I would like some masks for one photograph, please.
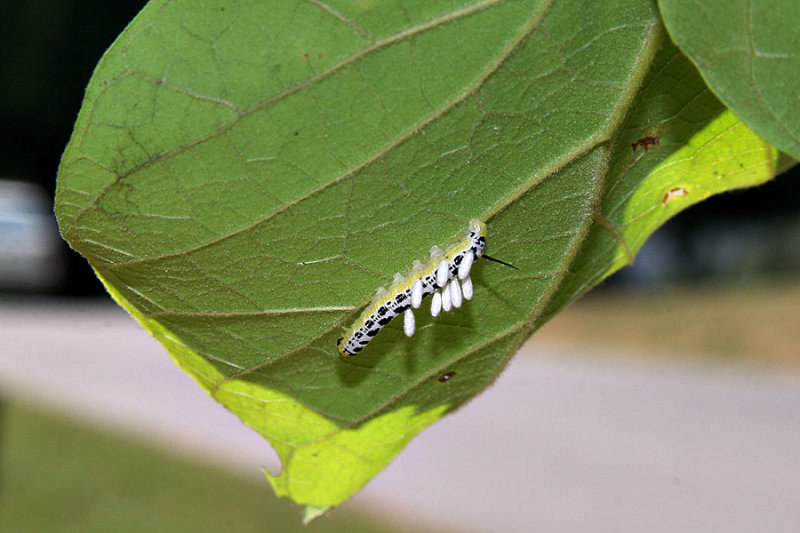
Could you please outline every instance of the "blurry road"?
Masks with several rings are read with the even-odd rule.
[[[346,505],[393,519],[409,528],[431,524],[466,532],[590,531],[597,532],[751,531],[800,532],[800,377],[756,374],[709,365],[678,366],[665,360],[638,364],[605,358],[544,351],[533,356],[520,354],[491,389],[455,414],[426,430],[381,474]],[[259,466],[277,467],[277,459],[263,440],[205,394],[132,319],[113,305],[42,300],[36,304],[0,299],[0,388],[5,393],[136,435],[181,453],[189,452],[263,479]]]

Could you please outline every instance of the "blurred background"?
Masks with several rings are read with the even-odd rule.
[[[761,187],[714,197],[682,213],[655,234],[629,266],[545,326],[523,349],[495,387],[465,408],[422,434],[392,465],[352,501],[303,531],[526,531],[535,530],[652,531],[684,529],[751,531],[750,525],[775,531],[800,531],[800,372],[798,312],[800,303],[800,173],[797,167]],[[210,399],[172,364],[164,350],[110,301],[86,262],[59,238],[51,209],[57,168],[96,61],[146,2],[118,0],[0,2],[0,120],[8,134],[0,145],[0,530],[10,531],[300,531],[298,507],[275,498],[258,467],[279,468],[271,449]]]

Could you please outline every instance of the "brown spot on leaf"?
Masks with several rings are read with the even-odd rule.
[[[645,136],[631,143],[632,150],[635,152],[638,147],[642,147],[646,153],[650,146],[655,146],[660,144],[660,138],[656,136]]]
[[[447,381],[457,374],[456,373],[455,371],[450,371],[440,376],[438,379],[439,382],[443,383]]]
[[[688,193],[687,189],[683,187],[676,187],[669,190],[664,196],[661,203],[665,204],[672,199],[682,197],[687,195]]]

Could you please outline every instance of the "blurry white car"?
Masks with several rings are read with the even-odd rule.
[[[62,281],[66,271],[66,258],[64,252],[64,244],[59,235],[52,209],[52,200],[42,189],[31,183],[7,180],[0,180],[0,291],[45,291],[57,288]]]

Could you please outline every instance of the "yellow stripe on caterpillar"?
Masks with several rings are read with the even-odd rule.
[[[389,289],[379,288],[373,300],[338,342],[338,350],[341,355],[351,357],[357,354],[396,316],[404,312],[412,313],[411,309],[419,307],[423,298],[434,293],[431,312],[434,317],[439,313],[442,302],[442,296],[446,295],[447,303],[445,311],[449,311],[454,295],[460,306],[462,293],[465,299],[472,298],[472,283],[469,277],[469,271],[475,259],[482,257],[486,242],[487,226],[477,218],[469,221],[466,231],[462,237],[443,251],[437,246],[432,247],[429,261],[425,264],[414,260],[411,271],[406,278],[397,273]],[[404,322],[404,330],[409,337],[414,333],[414,325],[413,316],[406,315]],[[453,287],[460,279],[464,286]]]

